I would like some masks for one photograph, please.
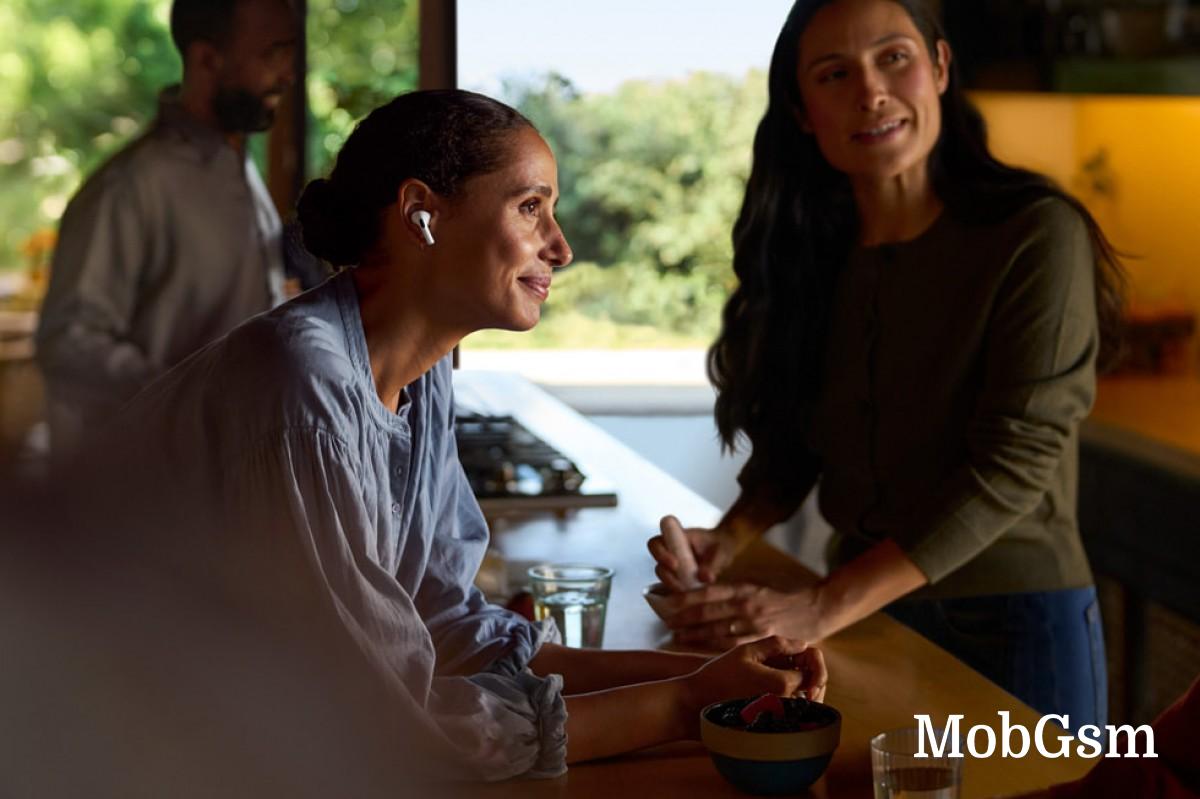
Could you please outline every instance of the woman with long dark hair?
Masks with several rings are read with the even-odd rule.
[[[752,453],[739,479],[741,496],[714,530],[687,530],[703,582],[712,582],[744,543],[789,517],[820,480],[820,509],[835,530],[829,575],[817,585],[789,593],[749,584],[714,584],[678,596],[671,623],[679,640],[724,646],[772,632],[817,641],[884,607],[1041,711],[1070,713],[1070,726],[1104,722],[1106,679],[1095,589],[1075,520],[1078,426],[1094,399],[1095,367],[1113,353],[1123,279],[1113,251],[1086,208],[1042,176],[1002,164],[989,153],[982,119],[961,91],[948,44],[932,11],[912,0],[798,0],[779,35],[769,72],[769,106],[756,134],[753,167],[734,234],[737,287],[725,308],[722,332],[710,352],[709,369],[718,394],[715,420],[726,448],[748,440]],[[650,542],[663,581],[682,591],[679,560],[659,536]]]
[[[277,607],[334,616],[348,644],[341,657],[366,656],[395,699],[380,712],[405,716],[414,738],[438,756],[412,765],[469,780],[561,774],[567,764],[697,734],[699,710],[708,702],[758,692],[822,694],[826,676],[819,652],[777,637],[744,646],[711,661],[694,655],[569,649],[559,644],[552,623],[535,624],[487,602],[472,584],[488,541],[487,527],[459,463],[454,436],[450,352],[463,336],[482,328],[525,330],[536,324],[556,270],[570,262],[572,253],[553,213],[558,194],[556,159],[525,117],[499,102],[467,91],[430,91],[404,95],[370,113],[350,135],[329,178],[310,182],[298,205],[307,248],[343,271],[269,314],[256,317],[187,360],[143,392],[124,412],[121,447],[129,451],[139,491],[160,490],[166,546],[181,541],[189,555],[173,559],[185,570],[258,595],[275,590]]]

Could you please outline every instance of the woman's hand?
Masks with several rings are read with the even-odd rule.
[[[713,583],[720,572],[732,562],[737,549],[734,537],[719,530],[704,528],[681,528],[694,554],[697,566],[696,578],[703,583]],[[650,538],[647,545],[656,562],[656,575],[671,592],[678,592],[687,590],[679,574],[680,561],[671,553],[663,534]],[[670,526],[681,527],[677,518],[669,515],[660,520],[660,529],[664,531]]]
[[[673,594],[657,605],[657,610],[674,632],[677,642],[719,651],[769,634],[808,641],[819,641],[855,623],[926,584],[928,579],[894,541],[889,539],[879,543],[849,563],[836,569],[818,584],[789,591],[782,591],[747,583],[712,584],[696,590]]]
[[[821,653],[802,642],[772,636],[734,649],[683,676],[564,697],[567,707],[568,763],[574,763],[617,754],[680,739],[698,737],[700,710],[714,702],[768,693],[792,697],[802,692],[812,699],[821,701],[829,677]]]
[[[712,585],[668,597],[665,603],[667,624],[673,630],[678,643],[712,649],[725,649],[770,635],[815,642],[828,635],[821,610],[819,590],[814,586],[786,592],[746,583]]]
[[[783,696],[794,696],[802,694],[815,701],[822,701],[828,681],[828,674],[822,653],[804,642],[776,636],[771,636],[736,648],[710,661],[694,673],[683,679],[686,699],[682,709],[691,725],[698,725],[698,713],[706,706],[715,702],[767,693]],[[690,726],[693,736],[696,728]]]

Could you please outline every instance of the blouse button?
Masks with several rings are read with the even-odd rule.
[[[399,515],[401,511],[401,505],[397,502],[393,502],[391,505],[391,510],[393,514]]]

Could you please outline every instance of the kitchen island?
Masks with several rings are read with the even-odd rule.
[[[581,510],[563,519],[546,516],[498,523],[492,545],[506,560],[584,561],[612,567],[615,573],[605,633],[605,648],[653,648],[669,645],[668,632],[641,597],[641,590],[654,580],[653,563],[644,545],[663,513],[674,513],[690,526],[716,522],[720,511],[537,387],[512,374],[460,371],[454,379],[460,403],[474,410],[510,414],[575,461],[585,474],[601,476],[618,490],[617,508]],[[842,741],[827,772],[811,791],[810,796],[852,799],[873,796],[868,741],[876,732],[915,725],[913,714],[930,714],[939,725],[951,714],[963,714],[962,731],[981,723],[1001,733],[1000,710],[1010,711],[1012,723],[1034,729],[1039,715],[944,651],[879,613],[823,642],[831,678],[826,700],[843,714]],[[514,781],[480,787],[477,795],[503,797],[610,797],[624,791],[660,796],[713,797],[742,795],[721,779],[700,743],[679,743],[617,758],[573,766],[565,777],[542,781]],[[1033,751],[1023,759],[967,759],[962,797],[985,797],[1028,791],[1082,776],[1096,761],[1074,757],[1050,760]],[[762,542],[749,548],[734,568],[783,589],[815,578],[797,561]],[[1046,748],[1059,749],[1052,724]]]

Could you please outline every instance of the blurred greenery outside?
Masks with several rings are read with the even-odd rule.
[[[741,79],[701,72],[671,83],[630,81],[608,94],[582,94],[557,73],[505,83],[501,98],[519,108],[538,126],[558,156],[561,197],[557,214],[575,253],[575,264],[558,274],[540,323],[532,333],[480,332],[463,343],[471,349],[590,348],[690,348],[707,346],[718,331],[720,310],[732,286],[730,231],[749,169],[752,137],[766,100],[764,74],[753,71]],[[148,124],[155,114],[158,90],[178,80],[180,66],[166,27],[171,0],[76,0],[69,16],[52,0],[7,0],[0,8],[0,271],[28,269],[48,259],[59,217],[80,182]],[[417,0],[309,0],[307,88],[310,114],[306,157],[309,176],[324,175],[358,117],[417,84]],[[251,148],[262,169],[266,136],[255,136]]]

